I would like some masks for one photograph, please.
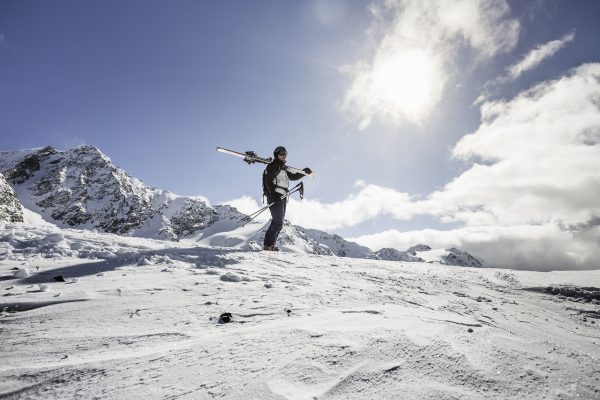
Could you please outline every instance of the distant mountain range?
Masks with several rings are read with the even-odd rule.
[[[122,235],[168,240],[187,240],[208,245],[254,249],[261,249],[266,227],[263,223],[253,222],[240,228],[245,215],[229,205],[211,206],[206,198],[199,196],[179,196],[168,191],[151,187],[114,165],[110,159],[94,146],[86,145],[63,151],[49,147],[0,153],[0,221],[16,223],[24,221],[24,210],[38,214],[46,221],[63,228],[89,229]],[[293,225],[286,221],[278,242],[282,249],[304,253],[399,261],[433,262],[450,265],[481,267],[482,263],[467,253],[454,248],[433,250],[425,245],[415,246],[405,251],[385,247],[375,252],[364,246],[348,241],[337,235]]]

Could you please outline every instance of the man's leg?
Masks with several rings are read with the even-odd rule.
[[[285,212],[286,204],[285,199],[274,204],[269,208],[272,218],[271,222],[267,231],[265,235],[264,246],[274,246],[280,231],[282,229]]]

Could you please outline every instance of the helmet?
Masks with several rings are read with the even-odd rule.
[[[277,147],[276,147],[273,153],[274,157],[277,158],[278,154],[287,154],[287,150],[283,146],[279,146]]]

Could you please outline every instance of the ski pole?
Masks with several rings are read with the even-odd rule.
[[[276,202],[272,202],[244,218],[245,222],[239,227],[243,227],[251,221],[257,217],[263,212],[274,204]],[[286,201],[289,197],[292,194],[296,192],[300,192],[300,197],[303,198],[303,182],[301,182],[298,184],[287,193],[285,197]]]
[[[245,219],[245,222],[239,227],[243,227],[257,217],[268,208],[273,204],[271,204],[262,208],[256,212],[241,220],[244,221]]]

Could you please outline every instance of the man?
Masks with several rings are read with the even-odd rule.
[[[284,217],[286,211],[287,195],[289,184],[289,180],[300,180],[304,175],[300,173],[292,173],[287,170],[286,162],[287,152],[284,146],[279,146],[273,151],[274,158],[272,162],[268,164],[263,174],[263,190],[269,204],[274,203],[269,207],[272,219],[265,236],[264,243],[264,250],[269,251],[278,251],[279,249],[275,245],[278,236],[283,226]],[[307,174],[312,174],[311,168],[304,168],[303,171]]]

